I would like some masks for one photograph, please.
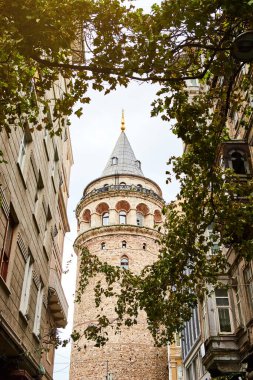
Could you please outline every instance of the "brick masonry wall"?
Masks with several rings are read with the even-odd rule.
[[[70,375],[70,380],[101,380],[106,378],[107,369],[113,376],[113,380],[168,380],[168,374],[167,347],[160,348],[154,347],[154,342],[148,330],[145,312],[140,312],[137,325],[130,328],[122,327],[120,333],[115,335],[115,331],[111,327],[106,330],[109,336],[109,341],[103,348],[95,348],[93,343],[81,338],[72,348]],[[159,246],[156,242],[158,235],[152,228],[137,227],[124,225],[116,225],[92,229],[79,235],[76,242],[78,246],[86,246],[92,254],[97,255],[99,259],[115,266],[120,266],[121,256],[127,256],[129,260],[129,269],[135,273],[139,273],[145,266],[153,263],[157,257]],[[82,332],[88,325],[96,322],[97,316],[101,312],[95,306],[93,289],[97,279],[92,279],[82,295],[81,303],[75,305],[74,324],[74,329]],[[116,315],[114,310],[116,301],[108,298],[103,300],[103,312],[114,322]],[[113,199],[105,199],[109,204],[118,201],[118,196]],[[78,252],[78,269],[80,264],[81,248]],[[123,240],[127,244],[126,248],[122,248]],[[105,243],[105,249],[101,249],[101,243]],[[138,203],[137,196],[133,203]],[[142,249],[145,242],[146,250]],[[95,205],[87,205],[91,207]]]

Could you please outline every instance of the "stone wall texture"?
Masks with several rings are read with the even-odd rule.
[[[75,244],[79,246],[78,253],[78,267],[80,263],[81,247],[87,247],[91,253],[97,255],[99,259],[115,266],[120,266],[121,258],[126,256],[129,261],[129,270],[138,274],[146,265],[150,265],[156,260],[159,249],[157,242],[159,235],[154,226],[154,213],[156,209],[161,211],[162,203],[150,197],[146,199],[136,191],[129,195],[123,190],[103,195],[103,199],[97,199],[97,194],[83,202],[82,209],[78,212],[80,217],[86,209],[95,210],[99,202],[105,202],[109,207],[109,225],[102,226],[100,214],[98,216],[96,226],[89,225],[85,230],[81,229]],[[145,312],[140,312],[137,325],[129,328],[124,326],[117,335],[111,327],[107,330],[109,337],[108,343],[103,348],[96,348],[93,343],[81,338],[72,348],[70,380],[99,380],[106,379],[106,375],[112,375],[107,379],[118,380],[163,380],[168,379],[168,372],[167,349],[155,347],[152,337],[148,330]],[[95,323],[100,310],[95,307],[93,289],[97,279],[92,279],[82,296],[81,303],[75,305],[74,324],[74,329],[81,332],[89,325]],[[126,200],[130,205],[127,215],[127,224],[119,224],[117,216],[116,203]],[[107,298],[103,303],[103,313],[107,315],[112,322],[112,326],[116,323],[115,306],[115,300]],[[147,204],[149,211],[149,215],[144,215],[143,226],[137,226],[136,215],[136,206],[141,203]],[[131,212],[131,224],[128,223]],[[145,187],[148,182],[145,178]],[[106,178],[108,184],[111,180]],[[139,177],[138,182],[142,183]]]

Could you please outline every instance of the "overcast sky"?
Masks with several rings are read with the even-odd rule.
[[[68,273],[63,275],[63,285],[69,304],[69,323],[61,337],[69,337],[72,326],[76,260],[72,247],[76,234],[76,223],[74,210],[82,195],[84,187],[91,181],[100,176],[106,164],[120,134],[121,112],[125,110],[126,133],[137,159],[141,161],[144,175],[153,180],[162,188],[164,200],[169,201],[174,199],[178,190],[178,186],[175,182],[166,186],[166,162],[171,155],[180,155],[182,151],[182,143],[171,133],[169,124],[162,121],[160,117],[150,118],[151,103],[155,96],[157,87],[153,85],[133,83],[127,89],[119,88],[114,92],[105,96],[100,93],[90,92],[91,104],[85,106],[83,116],[79,119],[72,117],[71,135],[74,159],[74,166],[72,167],[68,211],[71,232],[66,235],[64,254],[64,269],[66,269],[66,262],[71,259]],[[69,367],[70,345],[64,349],[58,349],[56,353],[54,380],[69,380]],[[146,7],[154,2],[149,0],[137,0],[137,5]]]

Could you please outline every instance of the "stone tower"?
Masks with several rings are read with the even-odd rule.
[[[162,221],[161,209],[163,202],[161,190],[157,184],[143,175],[140,162],[136,158],[125,133],[124,117],[122,117],[121,133],[101,177],[91,182],[84,190],[83,196],[77,207],[77,214],[79,230],[75,244],[80,247],[86,246],[92,254],[96,254],[101,260],[138,273],[141,269],[155,261],[159,250],[156,241],[159,235],[154,225],[159,225]],[[93,343],[82,340],[78,343],[80,350],[73,344],[72,350],[70,374],[70,380],[163,380],[168,379],[167,358],[167,349],[154,347],[154,342],[148,330],[144,312],[139,316],[138,324],[130,329],[123,327],[120,334],[115,335],[113,331],[109,330],[110,338],[108,343],[102,348],[95,348]],[[81,332],[90,324],[96,323],[96,318],[98,311],[95,307],[93,296],[94,283],[90,283],[82,297],[81,303],[75,305],[74,324],[74,329]],[[108,316],[115,317],[113,299],[106,299],[104,307]],[[78,266],[80,262],[80,251],[77,250]]]

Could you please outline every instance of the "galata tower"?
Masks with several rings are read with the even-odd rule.
[[[78,220],[78,236],[75,242],[79,268],[82,247],[87,247],[92,254],[112,265],[119,266],[124,270],[130,270],[137,273],[156,260],[158,253],[158,246],[156,242],[159,237],[156,226],[162,223],[162,215],[161,210],[164,204],[160,187],[154,182],[144,176],[141,166],[141,162],[137,160],[125,133],[124,115],[122,115],[121,132],[107,164],[101,176],[88,184],[84,190],[82,198],[77,207],[76,213]],[[82,337],[77,346],[73,343],[71,357],[70,380],[168,380],[167,357],[167,349],[154,347],[154,342],[147,328],[145,312],[139,314],[137,325],[130,328],[122,327],[120,334],[115,334],[113,330],[109,330],[109,342],[101,348],[94,347],[94,342],[85,341]],[[95,306],[93,292],[94,284],[92,280],[85,290],[80,303],[75,303],[74,322],[74,330],[83,331],[87,326],[96,322],[98,310]],[[115,316],[113,299],[107,298],[104,306],[107,316],[114,318]]]

